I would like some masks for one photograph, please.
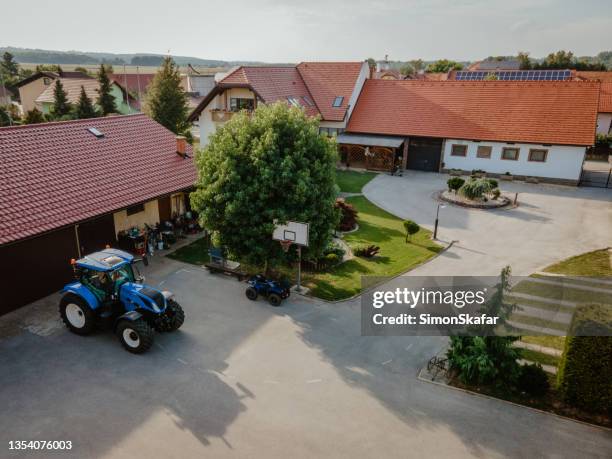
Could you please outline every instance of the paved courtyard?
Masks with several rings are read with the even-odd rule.
[[[179,457],[323,457],[607,457],[612,449],[611,432],[486,398],[479,397],[417,380],[417,371],[446,344],[443,337],[361,337],[359,301],[331,304],[294,296],[281,308],[272,308],[265,301],[251,302],[244,297],[244,284],[170,259],[156,258],[147,271],[149,283],[175,291],[187,314],[187,321],[179,333],[158,335],[152,352],[142,356],[127,354],[109,332],[83,338],[67,332],[57,317],[57,294],[0,319],[0,438],[5,446],[9,440],[71,440],[75,448],[61,457],[90,458]],[[611,244],[612,193],[603,190],[502,183],[504,192],[520,192],[517,209],[488,212],[450,207],[441,210],[439,237],[457,241],[448,252],[408,274],[497,274],[504,264],[511,264],[516,274],[527,274],[557,260]],[[408,173],[404,177],[378,176],[365,189],[363,194],[382,207],[431,228],[435,214],[434,192],[444,187],[445,177],[434,174]],[[2,451],[1,457],[19,456],[17,452]]]
[[[498,275],[503,266],[510,265],[515,275],[527,275],[564,258],[597,249],[612,246],[612,189],[567,187],[563,186],[499,181],[500,187],[505,195],[513,198],[518,193],[518,207],[505,210],[485,210],[469,209],[448,205],[440,211],[438,237],[447,242],[456,241],[452,248],[436,259],[411,273],[411,275]],[[409,218],[426,227],[433,230],[437,204],[433,195],[446,188],[447,175],[406,170],[403,177],[380,174],[364,187],[363,192],[366,197],[379,206],[403,218]]]

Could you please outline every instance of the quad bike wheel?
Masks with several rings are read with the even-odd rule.
[[[59,307],[61,317],[66,326],[74,333],[80,335],[88,335],[94,331],[96,324],[96,318],[95,314],[84,299],[77,295],[71,293],[67,293],[61,299]]]
[[[168,300],[167,312],[171,318],[169,331],[173,331],[178,330],[182,326],[184,322],[185,316],[184,312],[180,304],[173,300]]]
[[[143,318],[132,321],[128,320],[123,320],[118,324],[116,332],[124,348],[128,351],[135,354],[140,354],[145,352],[150,349],[153,343],[154,336],[154,331]]]
[[[282,298],[277,294],[273,293],[271,293],[268,298],[269,303],[273,306],[276,307],[280,306],[282,302]]]
[[[258,294],[257,290],[253,287],[248,287],[246,290],[246,294],[247,298],[253,301],[257,299],[258,295]]]

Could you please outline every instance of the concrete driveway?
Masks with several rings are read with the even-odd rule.
[[[0,431],[1,457],[150,458],[249,457],[541,457],[607,457],[612,449],[612,436],[609,432],[495,400],[482,398],[417,380],[416,373],[445,342],[445,338],[421,337],[360,337],[360,309],[357,301],[331,305],[296,297],[280,308],[272,308],[265,301],[249,302],[244,295],[244,284],[221,276],[212,276],[200,268],[166,259],[156,259],[147,271],[148,281],[176,292],[188,316],[184,326],[177,334],[156,335],[156,344],[148,354],[136,356],[126,353],[109,332],[81,338],[65,330],[57,317],[57,294],[0,319],[2,333],[19,326],[18,333],[0,340]],[[61,454],[7,451],[8,440],[72,440],[73,450]]]
[[[510,265],[515,275],[526,275],[562,259],[592,250],[612,246],[612,189],[584,188],[499,181],[502,193],[513,198],[518,193],[518,207],[506,210],[477,210],[448,205],[440,211],[438,237],[445,241],[458,241],[452,248],[436,259],[411,273],[411,275],[498,275],[503,266]],[[437,203],[433,195],[446,188],[447,175],[413,171],[406,171],[402,177],[380,174],[363,188],[363,193],[368,199],[397,216],[414,220],[419,224],[433,230]]]

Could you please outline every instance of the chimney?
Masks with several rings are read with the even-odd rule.
[[[184,158],[186,157],[186,137],[184,136],[176,136],[176,153],[180,156]]]

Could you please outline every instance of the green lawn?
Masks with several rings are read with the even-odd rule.
[[[199,265],[203,265],[209,261],[208,251],[209,247],[208,241],[206,237],[198,239],[192,243],[177,250],[167,255],[167,257],[184,262]]]
[[[351,248],[373,244],[378,245],[381,249],[377,257],[370,259],[356,257],[326,272],[306,275],[305,284],[310,288],[313,295],[329,300],[338,300],[347,298],[359,293],[361,289],[361,276],[394,276],[409,270],[418,264],[432,257],[441,250],[441,246],[431,240],[431,232],[421,228],[409,243],[405,243],[405,239],[402,220],[382,210],[362,196],[348,198],[347,202],[353,204],[359,213],[358,218],[359,229],[355,232],[347,234],[343,237]]]
[[[350,171],[342,170],[336,170],[336,180],[341,192],[357,193],[361,193],[362,188],[378,174],[371,172]]]
[[[548,267],[543,271],[547,272],[561,274],[572,276],[612,276],[612,268],[609,249],[605,248],[573,257],[570,258]]]
[[[561,336],[523,336],[520,340],[529,343],[534,344],[559,350],[563,351],[565,344],[565,337]]]

